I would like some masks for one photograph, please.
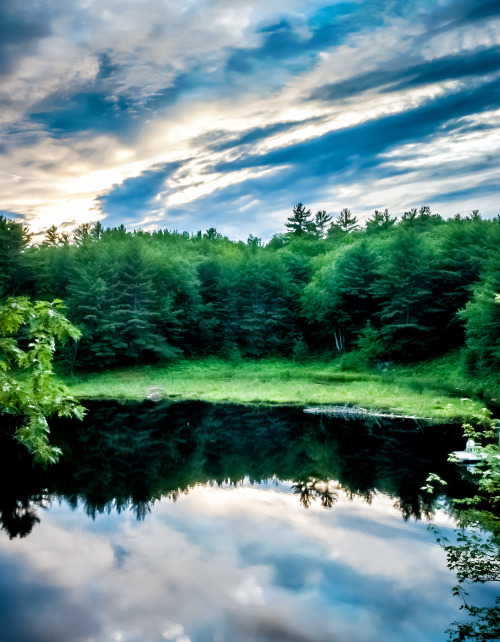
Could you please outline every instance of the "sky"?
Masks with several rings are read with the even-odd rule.
[[[129,229],[165,229],[194,232],[213,227],[232,239],[246,239],[250,233],[266,240],[285,229],[284,224],[295,203],[302,202],[314,212],[324,209],[335,217],[346,206],[361,220],[386,206],[394,216],[425,204],[445,217],[478,209],[487,218],[500,214],[500,3],[496,0],[374,0],[338,2],[315,0],[0,0],[0,215],[25,221],[39,235],[54,224],[67,233],[80,223],[101,221],[106,228],[123,224]]]

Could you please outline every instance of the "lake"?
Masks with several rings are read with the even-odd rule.
[[[453,522],[446,512],[447,496],[433,501],[422,488],[430,471],[445,477],[450,497],[465,496],[471,490],[458,468],[446,461],[448,451],[465,446],[459,426],[424,425],[409,421],[350,420],[305,414],[300,408],[249,407],[195,403],[121,404],[94,401],[84,422],[61,420],[52,423],[53,440],[65,451],[60,463],[45,470],[32,465],[28,456],[9,436],[2,436],[0,456],[1,495],[0,500],[0,638],[3,642],[162,642],[288,642],[445,642],[445,629],[460,616],[459,600],[450,593],[457,579],[447,568],[444,553],[426,527],[430,519],[452,538]],[[473,603],[493,604],[493,587],[472,586]]]

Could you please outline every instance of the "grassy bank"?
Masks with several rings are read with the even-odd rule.
[[[107,398],[121,400],[142,400],[154,389],[159,391],[167,398],[178,400],[203,400],[215,402],[298,404],[351,404],[370,409],[378,409],[407,415],[451,420],[471,415],[483,405],[479,402],[466,400],[465,384],[456,372],[451,377],[452,362],[437,364],[433,374],[432,364],[419,369],[395,368],[388,372],[376,373],[367,371],[343,372],[338,364],[317,362],[300,364],[287,360],[272,359],[231,363],[212,358],[203,360],[187,360],[165,367],[147,367],[91,374],[65,379],[72,393],[82,399]],[[447,368],[450,376],[444,376]]]

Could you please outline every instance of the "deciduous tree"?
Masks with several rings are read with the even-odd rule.
[[[25,297],[9,297],[0,307],[0,412],[15,414],[19,416],[21,425],[16,429],[15,437],[32,452],[36,461],[46,464],[56,461],[61,453],[60,449],[52,446],[49,441],[49,427],[47,418],[53,415],[83,417],[84,409],[55,376],[52,367],[52,363],[56,340],[77,339],[80,335],[79,330],[68,321],[63,314],[62,301],[56,300],[51,303],[42,301],[32,303]]]

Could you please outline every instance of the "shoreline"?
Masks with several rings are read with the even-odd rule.
[[[177,402],[184,401],[200,401],[249,405],[352,406],[361,408],[366,412],[374,412],[448,421],[472,418],[485,404],[466,395],[463,387],[451,380],[443,385],[443,377],[430,378],[424,368],[423,373],[407,368],[398,368],[386,373],[376,373],[372,371],[341,371],[335,363],[329,364],[320,362],[298,363],[282,359],[271,359],[233,363],[212,358],[208,359],[186,360],[167,366],[145,366],[62,378],[72,393],[82,401],[88,400],[143,401],[147,399]]]

